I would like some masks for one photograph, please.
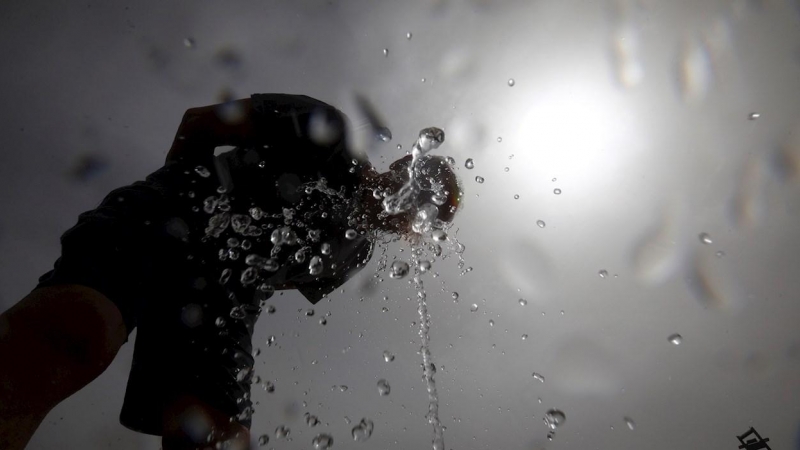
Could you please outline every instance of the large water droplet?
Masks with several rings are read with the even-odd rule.
[[[406,35],[406,37],[408,40],[412,39],[413,35],[411,32],[407,32]]]
[[[314,437],[312,441],[312,445],[315,450],[326,450],[333,446],[333,438],[328,434],[321,433]]]
[[[313,256],[309,264],[309,273],[312,275],[318,275],[322,273],[324,267],[322,259],[318,256]]]
[[[509,78],[507,82],[509,87],[511,87],[515,86],[515,80],[513,78]]]
[[[265,434],[262,434],[258,439],[258,445],[261,446],[265,446],[268,444],[269,440],[269,436]]]
[[[477,312],[478,308],[478,305],[474,303],[473,303],[470,308],[470,311],[473,312]]]
[[[562,191],[561,190],[560,188],[555,188],[554,191],[553,191],[555,195],[560,195]]]
[[[355,441],[359,442],[363,442],[367,440],[371,435],[373,431],[374,425],[372,421],[364,418],[352,429],[352,436]]]
[[[391,130],[387,127],[383,126],[385,127],[380,127],[376,128],[375,133],[376,139],[377,139],[383,142],[387,142],[391,141],[393,136]]]
[[[484,183],[484,178],[480,176],[476,176],[475,179],[476,182],[480,184]]]
[[[320,252],[324,255],[330,255],[331,251],[331,247],[329,243],[323,243],[322,245],[321,243]]]
[[[532,375],[534,379],[542,383],[546,382],[545,381],[545,377],[542,375],[536,372],[533,372]]]
[[[386,349],[383,353],[383,358],[385,362],[389,362],[394,361],[395,357],[392,353],[387,350]]]
[[[674,333],[676,334],[673,334],[668,337],[668,341],[674,345],[680,345],[682,342],[682,337],[680,334]]]
[[[465,162],[465,167],[468,169],[473,169],[474,167],[474,162],[472,158],[468,158]]]
[[[528,302],[526,299],[520,298],[519,301],[518,301],[521,306],[525,306],[529,303]]]
[[[409,272],[409,266],[406,262],[399,260],[392,262],[390,270],[390,278],[400,279],[405,277]]]
[[[608,273],[607,270],[603,269],[599,271],[598,274],[600,278],[604,278],[608,277]]]
[[[538,227],[543,228],[547,225],[546,224],[543,220],[537,220],[536,223]]]
[[[386,396],[390,394],[391,389],[389,383],[384,379],[380,379],[377,383],[378,391],[381,396]]]
[[[698,237],[700,241],[704,244],[712,244],[713,242],[709,234],[704,232],[700,233]]]
[[[346,239],[351,240],[355,239],[357,236],[357,232],[353,229],[348,229],[347,231],[346,229],[345,235]]]
[[[215,321],[216,326],[221,328],[225,326],[226,324],[226,322],[224,318],[220,316]]]

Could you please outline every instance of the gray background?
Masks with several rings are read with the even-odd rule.
[[[255,92],[304,93],[340,107],[354,120],[353,148],[368,149],[365,122],[353,105],[355,92],[368,96],[389,124],[395,140],[368,150],[381,169],[405,151],[423,126],[442,126],[448,138],[437,153],[454,156],[464,182],[465,206],[456,223],[470,273],[460,276],[455,257],[436,262],[437,279],[427,274],[433,346],[447,449],[668,448],[736,449],[739,435],[753,425],[777,449],[800,448],[800,276],[800,6],[792,0],[447,1],[209,1],[65,2],[8,0],[0,3],[0,127],[3,145],[0,166],[0,311],[22,298],[59,255],[58,236],[113,188],[141,179],[161,165],[185,109],[218,102],[226,91],[240,98]],[[309,448],[316,432],[331,432],[335,448],[429,448],[431,436],[421,372],[413,288],[403,280],[385,280],[369,293],[360,289],[375,273],[376,260],[307,318],[305,301],[292,291],[273,298],[278,313],[261,318],[256,334],[259,375],[277,385],[272,395],[255,385],[254,437],[282,425],[291,427],[291,441],[270,440],[274,449]],[[128,431],[117,422],[133,348],[129,342],[103,376],[51,412],[30,443],[32,449],[90,448],[157,449],[158,439]],[[551,443],[541,419],[548,408],[561,408],[568,418]],[[353,443],[349,431],[363,416],[375,421],[375,432],[367,443]],[[384,377],[393,386],[390,396],[379,397],[375,382]],[[324,422],[312,430],[302,419],[307,410]],[[95,173],[75,169],[87,159],[98,163]],[[673,332],[684,336],[680,346],[667,342]],[[402,258],[409,253],[397,244],[389,252]],[[392,363],[383,362],[384,349],[397,355]],[[699,233],[708,233],[714,243],[701,244]],[[476,161],[472,171],[462,166],[468,156]],[[278,346],[266,347],[268,335],[275,335]],[[544,384],[532,379],[533,370],[545,376]],[[317,321],[330,311],[327,326]]]

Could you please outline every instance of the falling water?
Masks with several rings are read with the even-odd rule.
[[[429,423],[432,425],[434,434],[432,445],[433,450],[444,450],[444,446],[443,429],[439,419],[438,409],[439,409],[438,395],[434,377],[435,371],[429,346],[430,340],[429,334],[430,326],[430,317],[428,313],[426,295],[420,273],[418,264],[417,269],[415,273],[414,282],[417,293],[418,303],[419,301],[418,311],[420,318],[420,325],[419,334],[421,341],[421,351],[423,362],[423,373],[429,402],[427,418]]]

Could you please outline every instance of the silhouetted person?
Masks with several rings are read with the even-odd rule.
[[[344,116],[333,107],[308,97],[277,94],[257,94],[248,99],[187,110],[163,167],[140,182],[112,191],[95,210],[81,214],[77,224],[62,236],[62,253],[53,270],[42,276],[36,289],[0,316],[0,449],[22,449],[50,410],[103,372],[134,328],[138,327],[133,360],[120,421],[134,431],[163,436],[164,450],[210,448],[224,440],[233,448],[249,448],[251,405],[249,398],[253,364],[251,337],[255,322],[274,290],[296,289],[313,304],[338,287],[370,260],[374,237],[381,233],[411,234],[412,223],[421,217],[417,206],[425,204],[440,227],[453,219],[461,196],[455,172],[442,157],[421,156],[413,167],[420,177],[412,207],[398,214],[385,214],[382,199],[408,182],[411,155],[394,162],[389,172],[379,175],[366,160],[347,152]],[[215,157],[214,150],[221,146],[234,146],[232,151]]]

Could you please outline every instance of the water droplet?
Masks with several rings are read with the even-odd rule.
[[[392,140],[392,134],[391,130],[387,127],[383,126],[384,127],[379,127],[375,129],[375,135],[377,140],[384,142],[388,142]]]
[[[327,319],[323,317],[319,321],[320,325],[324,325],[323,326],[327,324]]]
[[[521,336],[522,340],[527,340],[528,336],[527,334],[524,334]]]
[[[434,241],[439,242],[445,241],[447,239],[447,235],[445,231],[436,229],[432,233],[432,237]]]
[[[538,227],[543,228],[547,225],[546,224],[543,220],[537,220],[536,223]]]
[[[544,384],[545,380],[544,376],[536,372],[533,372],[532,375],[534,379]]]
[[[529,302],[525,299],[521,298],[519,300],[519,304],[522,306],[526,306],[528,303]]]
[[[497,137],[497,142],[500,143],[502,142],[503,138],[501,137]]]
[[[456,301],[459,299],[459,295],[458,292],[453,292],[452,295],[453,300]]]
[[[386,396],[390,394],[391,389],[389,383],[384,379],[380,379],[377,383],[378,391],[381,396]]]
[[[761,114],[757,112],[753,112],[748,115],[748,119],[751,120],[756,120],[761,117],[760,116]]]
[[[560,190],[562,189],[556,188],[555,187],[554,191],[553,191],[555,195],[560,195],[562,191]]]
[[[674,333],[676,334],[673,334],[668,337],[668,341],[674,345],[680,345],[682,342],[682,337],[680,334]]]
[[[305,311],[305,315],[308,317],[310,317],[314,316],[315,312],[313,308],[310,308]]]
[[[424,260],[426,261],[421,261],[419,264],[420,271],[423,273],[427,272],[431,269],[431,265],[430,261]]]
[[[636,426],[634,421],[629,417],[624,417],[624,420],[629,430],[634,430]]]
[[[222,272],[219,279],[219,283],[223,285],[227,283],[231,275],[231,269],[227,268],[222,271]]]
[[[390,270],[390,277],[396,279],[401,279],[405,277],[409,272],[409,266],[406,262],[399,260],[392,262]]]
[[[389,52],[388,48],[384,48],[382,51],[383,55],[386,57],[388,57]]]
[[[258,445],[261,446],[265,446],[268,444],[269,440],[269,436],[265,434],[262,434],[258,439]]]
[[[355,239],[357,236],[357,232],[353,229],[348,229],[347,231],[346,229],[345,235],[346,239],[351,240]]]
[[[305,413],[305,419],[306,423],[309,427],[313,427],[319,424],[319,420],[317,416],[307,413]]]
[[[480,184],[484,183],[484,178],[480,176],[476,176],[475,179],[476,182]]]
[[[717,251],[715,254],[715,255],[717,258],[721,258],[721,257],[725,256],[725,255],[724,251]]]
[[[518,199],[521,197],[517,194],[515,194],[514,197],[514,199]]]
[[[200,176],[204,178],[206,178],[210,176],[210,172],[206,167],[202,166],[198,166],[193,170]]]
[[[490,319],[489,322],[489,326],[492,327],[493,327],[495,323],[494,320]]]
[[[339,389],[341,392],[345,392],[349,389],[347,385],[341,385],[340,384]]]
[[[309,273],[312,275],[318,275],[322,273],[324,266],[322,260],[319,256],[313,256],[309,264]]]
[[[245,318],[246,316],[246,312],[245,312],[243,307],[241,306],[236,306],[231,309],[230,313],[230,317],[234,319],[240,320]]]
[[[476,312],[478,309],[478,305],[474,303],[473,303],[470,308],[471,313],[472,312]]]
[[[275,429],[275,437],[278,439],[284,439],[288,437],[290,433],[290,428],[287,427],[283,425],[280,426]]]
[[[474,162],[472,158],[468,158],[465,162],[465,167],[468,169],[473,169],[474,167]]]
[[[269,305],[267,308],[268,315],[269,314],[274,314],[276,311],[276,309],[274,305]]]
[[[703,244],[712,244],[713,242],[709,234],[704,232],[704,233],[699,234],[699,236],[698,236],[700,240]]]
[[[222,326],[223,328],[226,324],[226,322],[224,318],[220,316],[215,321],[216,326],[221,328]]]
[[[507,82],[509,87],[511,87],[515,86],[515,80],[513,78],[509,78]]]
[[[599,271],[598,274],[600,278],[605,278],[609,275],[608,274],[607,270],[603,269]]]
[[[413,36],[411,32],[407,32],[406,34],[406,38],[410,40]]]
[[[333,446],[333,438],[328,434],[321,433],[314,437],[312,441],[312,445],[315,450],[326,450]]]
[[[186,37],[183,41],[184,46],[188,48],[193,48],[195,45],[195,41],[194,39],[190,37]]]
[[[273,382],[268,380],[263,383],[263,387],[265,391],[269,393],[273,393],[275,390],[275,386]]]
[[[565,414],[561,411],[557,409],[549,409],[544,417],[544,421],[549,431],[547,436],[549,440],[552,440],[555,434],[556,429],[564,423],[566,419]]]
[[[352,436],[354,441],[361,442],[366,441],[371,435],[373,431],[374,425],[372,421],[364,418],[352,429]]]
[[[273,335],[272,335],[267,338],[266,343],[268,347],[273,347],[271,346],[275,345],[276,337]]]
[[[321,243],[320,252],[324,255],[330,255],[331,253],[331,247],[329,243],[323,243],[322,245]]]
[[[392,353],[387,350],[386,349],[383,353],[383,358],[385,362],[389,362],[394,361],[395,357]]]

